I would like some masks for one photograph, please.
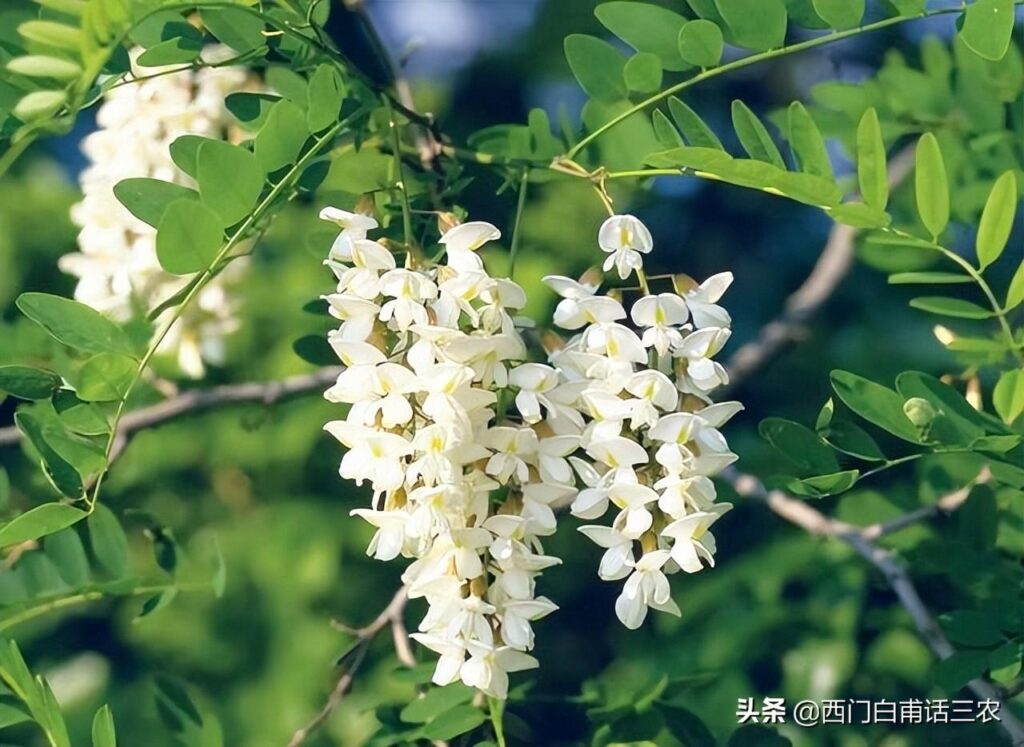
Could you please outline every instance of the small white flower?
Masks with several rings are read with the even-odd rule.
[[[673,539],[671,557],[684,572],[691,573],[699,571],[704,567],[702,561],[713,567],[716,548],[715,538],[708,530],[721,516],[731,508],[731,503],[714,504],[708,511],[694,513],[672,522],[661,531],[661,535]]]
[[[638,629],[646,617],[648,608],[669,612],[678,616],[682,613],[671,597],[670,583],[661,569],[670,558],[669,551],[661,550],[647,553],[636,563],[633,572],[627,580],[615,604],[616,613],[621,622],[629,629]]]
[[[540,665],[534,657],[507,646],[494,647],[470,640],[467,645],[471,658],[462,665],[461,676],[463,683],[470,687],[475,687],[490,696],[504,700],[508,693],[508,673],[535,668]]]
[[[731,272],[723,272],[710,277],[697,287],[688,292],[683,296],[693,318],[696,328],[715,327],[728,327],[732,320],[727,310],[715,304],[724,294],[733,281],[733,276]]]
[[[633,541],[621,533],[612,528],[598,525],[587,525],[579,527],[579,531],[588,537],[596,544],[606,549],[600,562],[598,573],[601,580],[610,581],[618,580],[630,574],[634,560],[633,555]]]
[[[650,252],[654,246],[650,231],[636,217],[629,215],[616,215],[607,219],[600,228],[598,242],[601,249],[610,255],[602,266],[606,272],[615,267],[621,280],[625,279],[634,271],[642,268],[642,255]]]
[[[645,328],[642,337],[643,344],[647,347],[653,347],[661,355],[666,355],[668,351],[683,341],[679,327],[685,323],[689,316],[689,311],[683,299],[676,294],[662,293],[663,294],[645,296],[634,303],[630,313],[632,319],[637,326]]]

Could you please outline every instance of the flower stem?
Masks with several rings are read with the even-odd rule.
[[[517,255],[521,236],[520,225],[525,206],[530,172],[529,168],[524,168],[521,176],[519,190],[517,205],[513,227],[510,248],[510,260],[508,276],[510,280],[514,279]]]
[[[413,234],[410,205],[403,172],[401,153],[401,144],[397,124],[395,120],[393,105],[388,97],[382,96],[388,116],[388,124],[393,153],[393,161],[395,185],[399,193],[402,211],[404,244],[407,249],[412,249],[412,238]]]
[[[489,713],[495,736],[498,747],[506,747],[506,743],[503,725],[503,719],[505,704],[503,700],[493,697],[488,697],[489,709]]]

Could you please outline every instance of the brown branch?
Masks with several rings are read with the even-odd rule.
[[[327,367],[312,373],[293,376],[278,381],[231,384],[204,389],[188,390],[153,405],[130,412],[121,419],[117,439],[125,443],[115,446],[114,453],[120,453],[130,436],[141,430],[160,425],[187,415],[217,408],[223,405],[253,403],[271,405],[285,399],[326,388],[335,380],[342,369],[338,367]],[[22,436],[16,426],[0,428],[0,446],[17,444]]]
[[[811,272],[802,284],[788,297],[780,314],[762,327],[757,337],[741,346],[731,357],[726,366],[730,375],[730,388],[734,388],[765,366],[790,344],[806,337],[806,325],[834,293],[851,268],[854,255],[854,244],[858,229],[837,222],[831,230],[824,248]],[[890,160],[888,176],[891,187],[898,186],[913,169],[913,147],[901,151]]]
[[[966,499],[969,487],[948,496],[937,503],[935,509],[928,512],[916,511],[883,524],[861,528],[830,518],[806,503],[777,490],[768,490],[760,480],[730,468],[722,474],[740,495],[763,502],[776,514],[813,535],[838,539],[847,543],[882,574],[913,622],[923,640],[940,660],[949,659],[956,651],[927,608],[903,563],[891,552],[873,543],[873,539],[913,523],[959,507]],[[1024,725],[1007,706],[1001,692],[991,683],[979,677],[969,681],[968,686],[980,699],[996,701],[1000,704],[1000,724],[1010,737],[1014,747],[1024,747]],[[983,473],[975,482],[987,480],[987,473]]]
[[[305,742],[326,721],[341,702],[353,683],[356,673],[364,661],[371,643],[384,628],[391,627],[392,631],[400,630],[404,631],[403,613],[408,597],[408,589],[403,586],[396,593],[389,603],[372,622],[361,628],[351,631],[357,638],[357,642],[347,658],[347,663],[323,706],[313,719],[295,732],[286,747],[297,747]],[[415,658],[410,665],[404,657],[405,653],[400,649],[396,633],[396,651],[402,663],[411,666],[415,664]],[[411,658],[411,647],[407,653]],[[408,645],[406,636],[404,645]]]

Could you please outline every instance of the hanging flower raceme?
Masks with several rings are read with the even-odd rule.
[[[731,505],[715,502],[716,492],[710,477],[736,459],[718,428],[743,407],[737,402],[711,404],[710,391],[729,380],[725,369],[714,358],[729,338],[729,314],[716,304],[732,281],[731,273],[721,273],[700,284],[677,280],[682,292],[643,295],[628,309],[615,297],[597,294],[598,283],[553,276],[544,279],[562,298],[554,314],[555,324],[576,334],[549,354],[550,367],[531,368],[512,381],[521,387],[515,401],[525,421],[535,420],[542,410],[551,433],[578,439],[579,454],[564,453],[584,487],[576,493],[573,477],[564,471],[547,475],[546,488],[556,489],[555,478],[573,498],[571,513],[588,521],[603,517],[612,506],[616,512],[610,526],[590,524],[579,529],[605,550],[598,572],[605,581],[627,579],[615,606],[617,615],[628,628],[640,627],[649,608],[680,614],[671,596],[667,575],[682,570],[690,574],[714,563],[715,541],[709,529]],[[635,272],[642,278],[642,257],[654,248],[649,230],[634,216],[617,215],[606,220],[599,233],[599,246],[609,254],[603,270],[615,269],[622,280]]]
[[[114,196],[114,185],[126,178],[148,177],[186,185],[191,181],[172,161],[169,149],[172,141],[185,134],[225,140],[229,136],[230,116],[223,103],[227,93],[253,88],[255,83],[243,67],[216,67],[165,74],[165,68],[140,68],[134,61],[142,50],[132,50],[133,75],[154,77],[109,89],[97,114],[99,129],[83,139],[83,150],[90,163],[80,176],[83,198],[72,210],[72,219],[81,229],[78,238],[79,251],[60,258],[60,268],[79,278],[74,298],[122,320],[144,312],[176,294],[189,280],[163,271],[156,256],[156,230],[127,211]],[[208,284],[162,342],[159,352],[175,357],[183,373],[196,378],[203,375],[205,362],[223,362],[226,336],[238,326],[226,288],[235,280],[243,265],[234,261],[227,270]],[[202,53],[209,60],[230,51],[212,46]]]
[[[578,437],[557,436],[541,420],[541,411],[561,412],[545,395],[555,381],[532,363],[515,368],[527,353],[511,314],[525,305],[525,294],[513,281],[489,276],[476,250],[501,235],[494,226],[477,221],[458,225],[443,233],[444,262],[429,266],[410,261],[399,268],[389,250],[367,236],[378,225],[373,218],[326,207],[320,216],[341,228],[325,263],[335,274],[338,289],[324,298],[340,324],[327,339],[346,368],[325,395],[328,400],[350,405],[346,418],[324,426],[348,449],[340,465],[341,476],[373,488],[373,506],[352,511],[377,529],[367,552],[382,561],[401,556],[414,559],[402,576],[412,598],[425,598],[429,608],[413,638],[440,655],[433,680],[442,685],[458,680],[498,698],[507,696],[508,673],[534,667],[532,623],[557,608],[551,601],[535,593],[535,577],[559,560],[544,553],[540,538],[555,531],[554,502],[572,494],[571,488],[552,489],[540,482],[544,477],[571,478],[565,456],[578,446]],[[521,423],[505,422],[498,408],[500,390],[515,382],[528,415]]]

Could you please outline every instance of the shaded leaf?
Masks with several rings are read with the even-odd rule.
[[[197,158],[197,180],[203,205],[220,217],[223,226],[230,226],[245,218],[255,206],[263,187],[263,174],[254,155],[243,148],[225,142],[208,140],[199,147]]]
[[[734,128],[742,146],[751,158],[767,162],[772,164],[780,169],[785,169],[785,163],[778,149],[763,123],[740,99],[733,100],[731,109]]]
[[[108,507],[102,504],[97,504],[87,520],[91,549],[102,567],[115,577],[123,577],[128,570],[129,554],[129,546],[127,537],[120,523]]]
[[[671,97],[668,102],[670,114],[690,146],[703,148],[724,149],[719,139],[711,129],[695,111],[679,98]]]
[[[817,125],[801,102],[794,101],[790,106],[787,114],[788,134],[790,143],[802,171],[830,180],[835,179],[823,137]]]
[[[83,365],[78,374],[78,383],[76,389],[79,397],[86,402],[120,400],[126,396],[135,379],[138,366],[135,360],[127,356],[111,353],[101,353],[91,358]]]
[[[831,373],[832,386],[840,400],[859,416],[896,436],[913,443],[921,443],[917,430],[906,417],[903,410],[904,398],[893,390],[869,380],[846,371],[836,370]]]
[[[798,423],[778,418],[768,418],[760,422],[759,431],[763,438],[802,469],[817,474],[838,471],[839,465],[832,451],[821,437],[813,431]]]
[[[943,297],[921,297],[910,300],[910,306],[934,314],[958,318],[975,319],[985,319],[995,316],[993,312],[973,303],[959,298]]]
[[[61,385],[61,378],[52,372],[32,367],[19,365],[0,366],[0,392],[4,392],[18,398],[28,400],[42,400],[49,399]]]
[[[198,200],[199,195],[195,190],[173,183],[151,178],[130,178],[119,181],[114,187],[114,194],[124,207],[136,217],[152,227],[157,227],[166,209],[172,202],[182,199]],[[172,152],[175,147],[172,142]]]
[[[783,0],[715,0],[715,6],[731,32],[731,41],[740,46],[759,51],[781,47],[784,43],[787,25],[787,12]]]

